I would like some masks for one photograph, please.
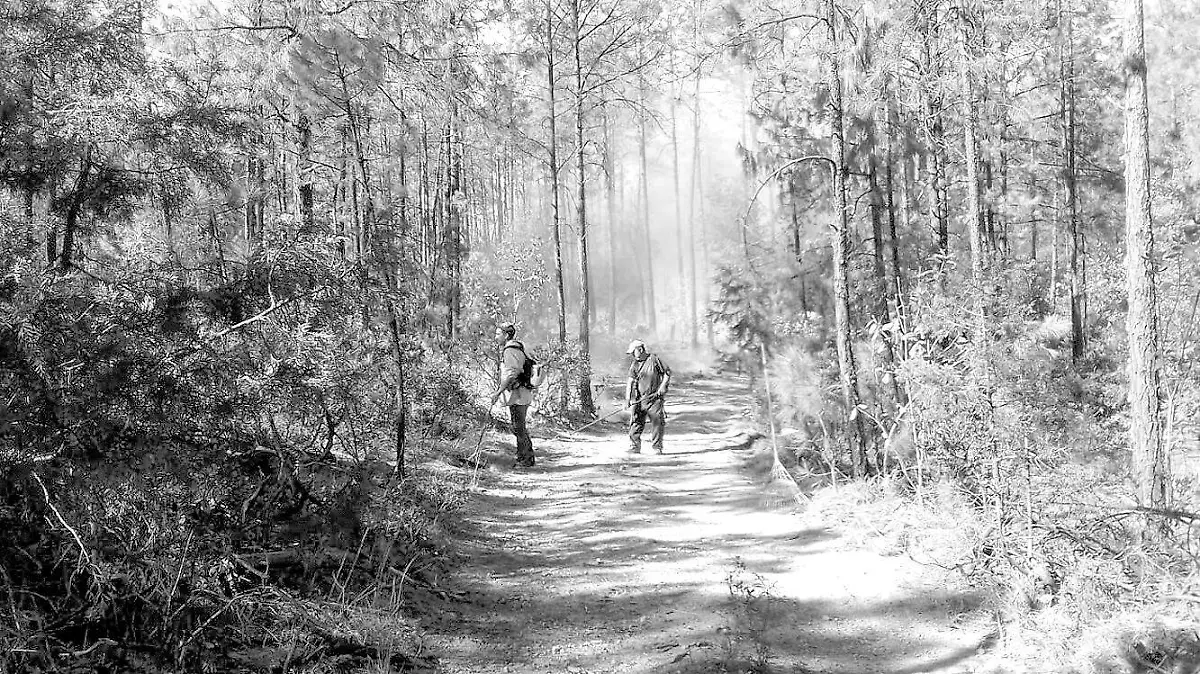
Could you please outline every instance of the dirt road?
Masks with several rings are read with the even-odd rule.
[[[620,424],[601,425],[593,435],[534,433],[539,465],[529,471],[492,470],[482,480],[466,516],[479,530],[470,543],[470,559],[453,585],[468,589],[465,599],[425,626],[427,646],[446,672],[580,673],[823,672],[846,674],[940,672],[969,672],[983,635],[961,623],[972,604],[971,598],[944,591],[942,577],[902,556],[886,557],[858,548],[824,528],[801,527],[795,502],[781,508],[744,467],[753,450],[746,430],[750,400],[743,380],[731,394],[729,384],[693,379],[672,392],[666,454],[630,456]],[[509,446],[512,438],[495,434],[496,446]]]

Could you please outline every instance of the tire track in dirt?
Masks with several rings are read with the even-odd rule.
[[[532,470],[487,472],[467,509],[466,518],[478,531],[467,542],[470,557],[453,582],[466,596],[424,625],[427,645],[447,674],[484,672],[543,673],[691,673],[747,670],[756,653],[778,672],[876,673],[968,672],[983,634],[957,623],[972,606],[971,598],[943,590],[940,578],[909,560],[857,549],[825,529],[802,528],[795,510],[770,507],[745,465],[752,452],[745,428],[751,401],[743,379],[731,394],[728,381],[692,380],[671,397],[665,455],[627,455],[623,425],[599,425],[594,434],[535,437],[539,465]],[[739,579],[757,598],[730,589]],[[507,449],[511,438],[496,434],[494,441]]]

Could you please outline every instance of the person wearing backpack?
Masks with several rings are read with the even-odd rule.
[[[516,447],[516,461],[513,467],[532,467],[535,463],[535,456],[527,425],[527,413],[533,397],[536,362],[526,354],[523,344],[515,339],[516,327],[512,322],[504,322],[496,328],[496,341],[502,344],[499,361],[500,377],[498,387],[493,396],[492,406],[499,402],[508,408]]]
[[[666,419],[665,414],[665,397],[671,381],[671,370],[657,355],[649,353],[643,341],[635,338],[629,345],[626,353],[633,356],[627,386],[627,407],[631,408],[629,432],[631,453],[641,453],[641,437],[648,420],[651,426],[650,433],[651,446],[656,454],[662,454]]]

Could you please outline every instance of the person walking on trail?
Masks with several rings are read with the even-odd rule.
[[[533,400],[533,385],[529,374],[532,369],[533,361],[525,352],[523,344],[515,339],[516,328],[513,323],[507,322],[499,325],[496,331],[496,341],[502,344],[499,367],[499,385],[493,396],[492,405],[499,402],[508,408],[516,447],[516,458],[515,467],[531,467],[536,463],[531,439],[526,425],[528,409]]]
[[[630,367],[626,395],[627,405],[631,410],[629,433],[631,453],[640,453],[642,436],[646,423],[650,422],[650,441],[655,454],[662,454],[665,425],[665,398],[671,379],[671,370],[657,355],[649,353],[643,340],[634,339],[629,345],[626,353],[634,356]]]

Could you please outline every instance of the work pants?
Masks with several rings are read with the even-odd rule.
[[[665,428],[665,402],[661,397],[652,401],[636,405],[632,410],[629,429],[630,451],[635,452],[640,452],[641,446],[641,437],[648,421],[650,425],[650,439],[652,447],[657,453],[661,453],[663,448],[663,439]]]
[[[529,405],[510,405],[509,410],[512,429],[516,444],[516,460],[518,464],[526,466],[534,465],[535,457],[531,439],[528,430],[526,420]]]

